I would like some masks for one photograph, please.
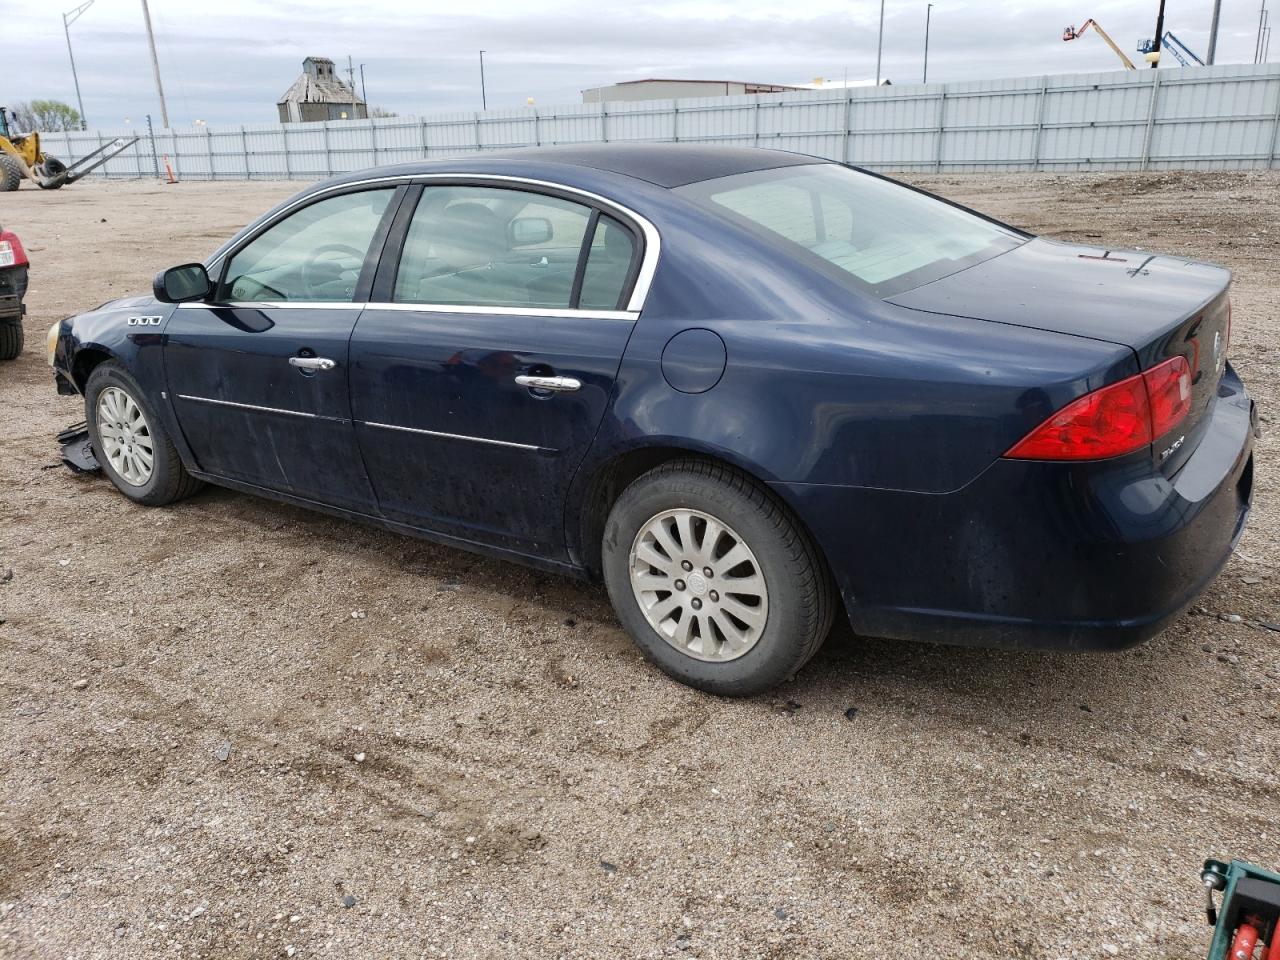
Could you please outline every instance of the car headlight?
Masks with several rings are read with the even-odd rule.
[[[51,367],[54,365],[55,355],[61,329],[62,321],[58,321],[51,326],[48,332],[46,340],[46,346],[47,360]]]

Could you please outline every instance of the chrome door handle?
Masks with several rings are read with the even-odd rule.
[[[334,360],[322,357],[296,357],[289,357],[289,364],[295,367],[303,370],[320,371],[329,371],[335,368],[337,364]]]
[[[576,378],[560,376],[519,375],[514,378],[516,383],[524,387],[555,392],[573,392],[579,390],[583,384]]]

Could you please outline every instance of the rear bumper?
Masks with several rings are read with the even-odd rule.
[[[1256,411],[1238,376],[1228,367],[1197,449],[1173,477],[1155,472],[1147,452],[1100,463],[1071,465],[1000,460],[960,491],[938,495],[799,484],[777,484],[817,537],[840,584],[853,629],[864,635],[980,646],[1085,650],[1119,649],[1152,637],[1193,602],[1224,566],[1244,528],[1251,504]]]
[[[25,265],[12,267],[0,268],[0,320],[20,321],[26,311],[23,299],[27,286],[27,277],[28,269]]]

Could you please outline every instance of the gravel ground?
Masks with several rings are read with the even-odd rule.
[[[53,194],[25,188],[0,200],[0,218],[24,237],[33,259],[27,353],[0,369],[0,742],[0,955],[15,957],[515,957],[880,958],[892,956],[1200,958],[1209,943],[1196,871],[1207,854],[1280,865],[1280,634],[1261,626],[1278,620],[1276,440],[1260,440],[1256,508],[1238,553],[1194,611],[1147,645],[1116,655],[1014,654],[836,637],[803,673],[771,698],[724,702],[674,684],[643,663],[613,619],[603,590],[216,489],[169,509],[136,508],[99,477],[77,477],[57,465],[53,432],[83,415],[75,399],[55,396],[42,351],[51,321],[147,285],[158,268],[198,257],[298,184],[86,183]],[[1280,174],[923,176],[921,184],[1032,230],[1065,238],[1151,247],[1221,262],[1236,270],[1233,359],[1271,421],[1280,377]]]

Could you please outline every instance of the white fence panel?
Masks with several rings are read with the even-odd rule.
[[[301,124],[265,124],[148,131],[146,125],[46,134],[46,152],[69,162],[121,137],[139,141],[93,174],[108,179],[164,176],[166,162],[179,179],[314,179],[379,165],[544,145],[602,142],[685,142],[768,147],[816,155],[877,169],[910,171],[1055,170],[1280,168],[1280,63],[1029,77],[960,83],[804,91],[763,95],[597,104]]]

